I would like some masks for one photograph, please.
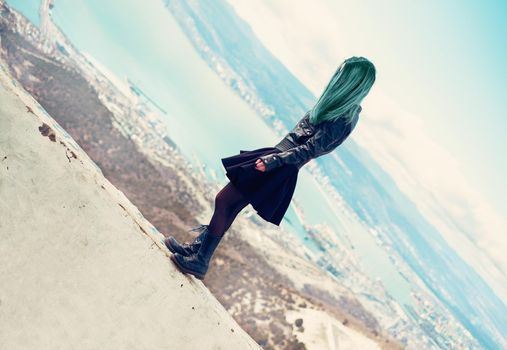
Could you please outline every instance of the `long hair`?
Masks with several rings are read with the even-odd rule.
[[[332,77],[327,86],[315,105],[310,111],[310,122],[315,125],[324,121],[334,121],[339,118],[345,118],[346,123],[350,123],[354,117],[355,113],[359,110],[361,101],[368,93],[375,81],[376,73],[375,65],[363,56],[353,56],[348,58],[341,63]]]

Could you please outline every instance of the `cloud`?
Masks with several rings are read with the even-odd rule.
[[[344,51],[339,46],[329,43],[345,43],[348,39],[342,35],[333,12],[325,3],[313,2],[298,2],[298,6],[294,6],[294,2],[287,0],[265,1],[255,1],[229,0],[237,13],[250,24],[254,32],[271,52],[283,62],[290,71],[302,81],[315,95],[319,95],[338,66],[346,57],[340,58]]]
[[[441,233],[448,242],[497,292],[507,302],[507,242],[504,238],[507,224],[484,197],[466,181],[460,162],[432,138],[431,125],[425,125],[423,117],[402,109],[397,103],[382,91],[381,79],[364,102],[361,122],[351,137],[371,155],[392,177],[399,187],[417,206],[421,212]],[[335,6],[325,0],[295,4],[287,0],[277,0],[257,2],[229,0],[238,14],[250,24],[254,32],[267,48],[286,65],[288,69],[304,83],[318,97],[338,64],[353,53],[348,53],[349,39],[341,31],[337,19]],[[369,48],[365,47],[363,52],[368,52]],[[383,73],[378,69],[378,76]]]
[[[422,118],[401,109],[396,103],[380,92],[376,92],[364,105],[362,114],[361,125],[351,137],[368,152],[393,179],[401,191],[412,200],[427,220],[434,225],[458,254],[483,276],[505,301],[507,298],[507,258],[504,253],[507,249],[507,242],[504,238],[504,233],[507,223],[484,198],[481,193],[471,187],[463,174],[460,163],[450,153],[431,138],[431,128],[423,123]]]

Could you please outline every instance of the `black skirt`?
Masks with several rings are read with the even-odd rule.
[[[292,198],[297,183],[298,167],[293,164],[280,166],[267,172],[260,171],[255,168],[255,162],[260,156],[272,153],[277,153],[281,151],[274,147],[266,147],[247,151],[241,149],[239,154],[220,159],[226,171],[226,176],[244,195],[260,217],[278,226],[283,218]]]

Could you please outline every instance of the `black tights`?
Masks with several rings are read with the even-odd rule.
[[[208,227],[210,234],[216,236],[223,236],[230,226],[239,212],[249,203],[239,190],[229,181],[217,194],[215,198],[215,205],[214,212]]]

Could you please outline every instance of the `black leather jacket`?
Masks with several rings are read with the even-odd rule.
[[[259,157],[264,162],[267,172],[285,164],[294,164],[299,169],[312,159],[331,152],[345,140],[356,126],[362,106],[359,106],[351,123],[347,125],[343,118],[339,118],[335,121],[325,121],[315,125],[311,124],[309,117],[309,111],[299,120],[292,130],[287,133],[281,141],[274,146],[283,152],[273,153]]]

